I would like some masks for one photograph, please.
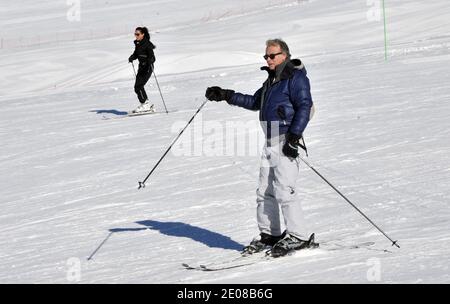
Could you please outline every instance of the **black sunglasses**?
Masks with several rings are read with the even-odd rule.
[[[142,35],[142,33],[136,33],[133,35],[138,36]]]
[[[262,57],[266,60],[269,58],[272,60],[275,59],[276,56],[282,54],[282,52],[279,52],[279,53],[267,55],[267,54]]]

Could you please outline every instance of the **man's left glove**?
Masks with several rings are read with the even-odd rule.
[[[214,87],[208,87],[206,91],[205,96],[208,100],[213,101],[220,101],[224,100],[227,101],[231,100],[231,98],[235,91],[226,89],[223,89],[217,86],[212,86]]]
[[[303,135],[299,135],[293,134],[288,132],[286,135],[286,140],[284,145],[282,149],[283,154],[289,157],[296,158],[300,155],[299,154],[298,150],[300,146],[300,142],[299,141],[302,136]]]

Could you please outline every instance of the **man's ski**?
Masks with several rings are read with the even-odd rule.
[[[226,265],[204,265],[192,266],[188,264],[184,263],[182,264],[185,268],[189,270],[210,271],[216,271],[230,269],[237,268],[250,265],[257,263],[258,262],[254,260],[252,261],[242,262],[238,263],[234,263]],[[269,257],[266,258],[269,259]]]
[[[239,255],[239,256],[226,261],[209,263],[199,264],[195,266],[187,263],[183,263],[182,266],[189,270],[212,271],[222,270],[236,268],[245,266],[253,264],[258,262],[262,260],[266,260],[272,258],[269,256],[267,256],[265,251],[249,255]]]
[[[344,245],[337,243],[323,242],[325,243],[321,243],[320,248],[324,249],[328,251],[342,250],[347,249],[355,249],[366,248],[375,244],[375,242],[364,242],[356,244],[350,245]]]
[[[206,263],[200,264],[195,266],[190,264],[184,263],[182,265],[185,269],[189,270],[210,271],[217,271],[230,269],[242,267],[252,265],[264,261],[268,261],[274,259],[278,259],[281,257],[273,257],[266,254],[266,250],[261,253],[253,254],[252,255],[242,256],[242,255],[224,262]],[[371,246],[375,244],[374,242],[366,242],[350,245],[343,245],[335,243],[325,242],[320,244],[320,246],[316,249],[321,249],[327,251],[331,251],[351,249],[357,249],[366,248]],[[299,252],[312,251],[317,248],[310,248],[294,251],[289,252],[286,256],[291,256]]]

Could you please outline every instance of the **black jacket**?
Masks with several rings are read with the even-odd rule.
[[[133,54],[128,58],[130,62],[137,59],[139,60],[139,67],[140,69],[144,69],[151,70],[154,63],[156,59],[155,58],[154,51],[155,47],[151,41],[149,40],[145,40],[145,39],[141,41],[134,40],[135,48],[135,50]]]

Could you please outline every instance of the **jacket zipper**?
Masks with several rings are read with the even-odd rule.
[[[271,86],[269,82],[269,85],[267,89],[264,93],[263,96],[264,98],[261,105],[260,118],[261,121],[265,121],[265,118],[263,114],[265,110],[266,101],[269,99],[272,89],[272,84]]]

